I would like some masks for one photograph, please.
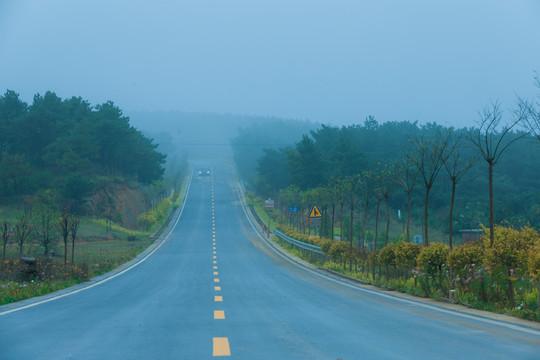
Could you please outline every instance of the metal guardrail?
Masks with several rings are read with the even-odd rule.
[[[275,236],[284,241],[299,249],[305,254],[308,252],[308,255],[317,257],[323,260],[326,258],[326,254],[320,247],[300,241],[290,237],[275,229],[274,228],[273,232]]]

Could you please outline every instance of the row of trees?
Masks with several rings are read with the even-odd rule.
[[[67,201],[80,202],[82,197],[91,193],[97,176],[119,176],[135,180],[142,184],[150,184],[163,176],[165,155],[156,150],[157,145],[129,124],[129,118],[123,115],[121,110],[110,101],[94,106],[79,97],[62,99],[52,92],[34,95],[33,103],[29,105],[22,101],[16,92],[8,90],[0,98],[0,197],[19,197],[25,194],[32,194],[48,188],[60,189],[60,195]]]
[[[44,256],[49,256],[51,246],[59,237],[63,240],[64,246],[64,263],[67,264],[68,244],[71,239],[71,255],[72,263],[74,262],[75,240],[76,240],[80,221],[78,217],[71,213],[66,209],[60,212],[56,201],[51,191],[47,190],[39,194],[36,199],[35,204],[26,208],[24,212],[15,221],[3,220],[0,224],[0,236],[2,240],[3,248],[3,258],[5,261],[6,255],[6,247],[12,240],[16,243],[19,249],[19,256],[24,256],[23,252],[24,246],[28,239],[32,236],[38,239],[38,243],[43,251]]]
[[[294,147],[265,150],[265,155],[258,160],[258,176],[256,186],[259,193],[277,198],[284,212],[292,205],[301,205],[304,210],[314,202],[318,203],[329,223],[323,222],[322,231],[333,238],[336,210],[339,210],[340,234],[344,235],[344,206],[349,207],[348,234],[352,247],[355,214],[360,203],[363,210],[359,242],[360,248],[365,244],[366,220],[370,203],[376,202],[375,248],[378,238],[380,206],[384,200],[386,216],[386,229],[385,244],[387,244],[390,224],[390,208],[407,208],[407,224],[406,239],[410,240],[409,229],[413,204],[423,202],[423,213],[416,222],[422,224],[425,245],[429,242],[429,220],[430,199],[435,194],[434,202],[440,228],[443,211],[449,214],[446,226],[449,244],[453,244],[457,184],[467,181],[467,186],[460,189],[463,195],[457,202],[461,208],[460,217],[464,215],[463,208],[472,202],[485,203],[485,188],[489,189],[489,212],[484,210],[474,223],[474,227],[489,217],[491,235],[496,221],[494,214],[494,182],[501,188],[512,188],[513,195],[507,192],[498,204],[506,214],[515,212],[510,221],[540,225],[534,202],[540,198],[534,179],[540,174],[531,164],[534,158],[540,154],[538,145],[531,141],[517,141],[524,138],[533,139],[519,124],[526,124],[531,132],[538,131],[538,114],[531,102],[522,101],[507,121],[499,104],[495,103],[483,111],[477,128],[454,129],[431,124],[420,127],[415,123],[408,122],[379,124],[370,116],[362,126],[334,127],[324,126],[301,139]],[[502,173],[495,177],[493,169],[500,161]],[[425,190],[421,196],[416,190],[418,182]],[[446,174],[441,182],[440,172]],[[516,198],[509,202],[510,195]]]

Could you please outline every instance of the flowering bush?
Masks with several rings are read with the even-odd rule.
[[[350,249],[349,243],[299,234],[292,227],[280,227],[280,231],[291,237],[320,246],[335,262],[326,262],[325,267],[332,265],[332,269],[346,273],[346,264],[354,265],[357,273],[357,263],[361,265],[361,277],[381,286],[391,286],[418,295],[423,291],[424,296],[447,296],[449,288],[457,290],[458,301],[483,309],[503,309],[508,305],[522,317],[540,320],[538,293],[540,292],[540,235],[534,229],[527,227],[517,230],[496,226],[494,247],[489,246],[489,232],[479,241],[466,243],[454,247],[451,253],[448,246],[440,243],[432,243],[427,248],[410,242],[400,241],[389,245],[377,251],[366,249]],[[381,277],[381,267],[385,265],[385,278]],[[418,280],[421,286],[417,288]],[[393,267],[394,272],[389,271]]]
[[[38,296],[85,281],[88,276],[87,266],[84,264],[79,267],[49,259],[36,259],[35,271],[28,273],[25,265],[20,259],[15,260],[7,260],[3,261],[0,267],[0,304],[4,304],[29,298],[34,296]]]
[[[489,246],[489,230],[486,229],[487,234],[483,238],[486,250],[485,255],[485,264],[491,267],[491,272],[506,279],[508,301],[511,308],[515,307],[514,290],[514,282],[525,275],[527,268],[527,259],[529,250],[533,248],[535,244],[540,242],[539,234],[533,229],[529,227],[525,227],[520,231],[510,228],[506,228],[499,226],[495,226],[494,246]]]

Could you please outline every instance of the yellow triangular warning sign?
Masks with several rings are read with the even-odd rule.
[[[308,217],[311,218],[318,218],[322,217],[321,211],[319,209],[315,203],[312,208]]]

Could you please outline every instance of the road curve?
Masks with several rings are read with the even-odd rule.
[[[0,306],[0,359],[208,359],[221,356],[239,359],[538,359],[540,352],[540,332],[535,329],[458,313],[364,289],[348,283],[338,282],[288,260],[262,241],[245,216],[230,167],[216,163],[211,176],[193,178],[183,213],[167,240],[145,261],[118,276],[85,290],[31,307]],[[197,164],[207,168],[211,164]]]

